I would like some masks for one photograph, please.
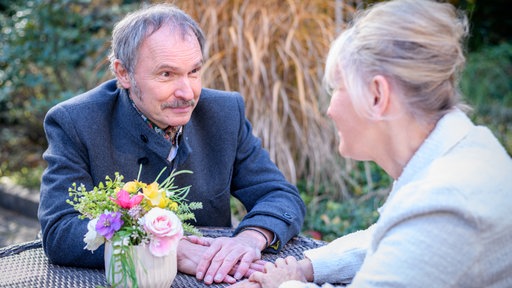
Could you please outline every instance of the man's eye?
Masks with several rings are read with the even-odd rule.
[[[196,74],[200,72],[201,68],[202,67],[199,67],[194,69],[189,73],[192,74]]]
[[[168,72],[162,72],[161,75],[163,77],[170,77],[171,74]]]

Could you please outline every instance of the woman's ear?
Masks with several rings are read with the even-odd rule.
[[[114,72],[116,76],[118,81],[121,85],[123,88],[127,89],[131,87],[131,84],[129,75],[128,71],[124,68],[124,66],[120,60],[115,60],[113,64]]]
[[[385,116],[388,111],[390,103],[390,88],[389,83],[385,77],[381,75],[376,75],[378,76],[374,76],[371,82],[370,92],[371,92],[373,98],[372,111],[374,116],[381,117]]]

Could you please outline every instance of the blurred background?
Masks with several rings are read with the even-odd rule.
[[[386,197],[392,180],[373,163],[348,160],[338,156],[336,133],[325,113],[330,99],[321,86],[326,55],[331,41],[344,29],[357,9],[380,1],[346,0],[177,0],[172,2],[198,21],[206,34],[208,55],[204,69],[203,87],[240,91],[245,98],[248,117],[254,125],[254,133],[261,137],[272,158],[290,181],[297,185],[308,209],[303,234],[327,241],[356,230],[365,228],[378,219],[377,209]],[[42,125],[45,114],[55,104],[92,88],[113,76],[108,69],[107,57],[112,27],[124,14],[157,1],[87,0],[0,0],[0,193],[0,223],[0,247],[33,238],[38,228],[33,206],[5,200],[24,194],[37,202],[41,174],[46,165],[41,156],[47,145]],[[512,148],[512,19],[506,14],[510,7],[510,0],[454,0],[450,2],[468,14],[471,24],[471,36],[467,44],[467,67],[462,77],[461,88],[466,102],[474,108],[471,116],[476,123],[489,126],[511,155]],[[237,219],[246,213],[240,203],[233,200],[232,211]]]

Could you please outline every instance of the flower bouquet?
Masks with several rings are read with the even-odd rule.
[[[169,282],[161,284],[165,287],[169,287],[177,273],[176,258],[176,248],[185,231],[194,235],[200,234],[196,228],[183,221],[190,220],[196,220],[192,210],[203,208],[201,202],[187,202],[186,198],[191,186],[177,187],[174,183],[175,176],[185,173],[193,173],[189,170],[173,171],[164,181],[158,183],[159,178],[166,169],[164,168],[153,183],[147,184],[136,180],[124,183],[124,177],[116,172],[114,180],[107,176],[104,183],[100,182],[93,190],[87,191],[84,185],[73,183],[69,190],[71,198],[67,202],[80,212],[79,219],[89,218],[88,231],[84,237],[85,249],[93,251],[105,243],[105,267],[107,279],[112,286],[143,286],[140,281],[158,281],[159,276],[152,275],[148,276],[148,272],[153,272],[165,277],[172,276]],[[170,256],[174,266],[170,268],[165,264]],[[158,283],[144,283],[154,288]],[[144,262],[142,258],[152,258],[151,262]],[[159,269],[170,269],[175,271],[155,271]]]

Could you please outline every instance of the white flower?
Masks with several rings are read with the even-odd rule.
[[[87,245],[83,248],[88,250],[93,251],[95,250],[105,242],[105,238],[96,232],[96,226],[98,219],[99,218],[95,218],[95,219],[90,220],[87,226],[88,231],[85,235],[84,237],[84,241]]]

